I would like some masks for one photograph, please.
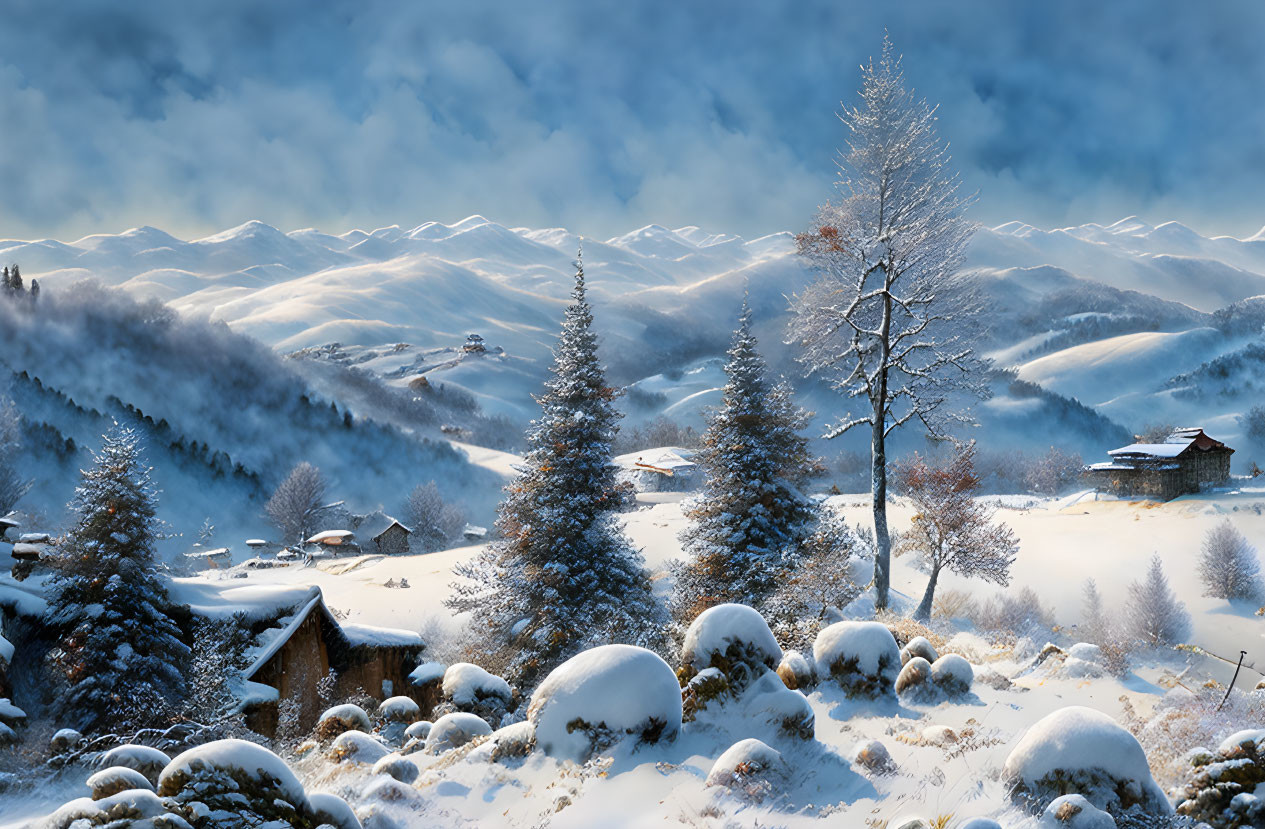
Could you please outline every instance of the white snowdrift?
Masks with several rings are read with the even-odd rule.
[[[537,744],[548,755],[582,762],[594,748],[592,730],[602,727],[617,736],[628,735],[643,739],[674,739],[680,730],[682,719],[681,689],[673,670],[657,654],[640,647],[617,644],[596,647],[572,657],[550,673],[533,694],[528,711],[528,719],[535,727]]]
[[[458,705],[471,705],[480,699],[495,697],[509,702],[512,698],[512,692],[508,683],[502,678],[494,675],[477,665],[463,662],[450,665],[443,674],[442,690],[445,697]]]
[[[181,778],[189,778],[206,769],[216,769],[239,773],[249,779],[273,784],[290,803],[301,808],[308,803],[304,788],[287,764],[281,758],[262,746],[239,739],[225,739],[211,742],[188,750],[176,756],[162,772],[157,787],[160,794],[167,795],[179,790]]]

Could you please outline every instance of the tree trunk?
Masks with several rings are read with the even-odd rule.
[[[931,619],[934,598],[934,594],[938,579],[939,567],[933,568],[923,597],[920,604],[915,613],[913,618],[917,621],[925,623],[929,623]]]
[[[884,429],[882,420],[876,416],[872,432],[872,503],[875,543],[875,610],[887,609],[889,601],[890,569],[890,538],[887,521],[886,508],[887,478]]]

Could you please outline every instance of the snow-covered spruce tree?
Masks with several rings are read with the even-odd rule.
[[[1129,587],[1129,596],[1125,611],[1128,633],[1142,645],[1154,647],[1178,644],[1189,632],[1191,620],[1184,604],[1177,599],[1164,573],[1159,555],[1153,555],[1146,576],[1141,580],[1132,583]]]
[[[792,405],[787,388],[769,384],[766,363],[757,350],[757,341],[751,329],[752,311],[745,300],[724,371],[727,379],[720,407],[710,415],[697,459],[706,477],[701,493],[688,504],[684,512],[691,522],[680,536],[688,558],[675,566],[676,588],[671,607],[675,622],[686,625],[709,606],[731,602],[757,606],[770,594],[791,567],[812,527],[815,511],[797,487],[815,464],[800,433],[808,415]]]
[[[1208,531],[1204,538],[1198,563],[1198,573],[1204,585],[1204,596],[1227,600],[1257,601],[1265,594],[1256,550],[1228,519]]]
[[[165,585],[156,571],[154,555],[156,494],[151,485],[149,468],[143,464],[135,432],[116,425],[105,437],[91,467],[82,471],[82,480],[69,507],[76,518],[49,584],[49,622],[60,631],[60,641],[49,657],[57,679],[55,706],[59,723],[81,729],[130,728],[159,722],[170,715],[186,690],[182,672],[190,654],[171,615]]]
[[[890,542],[887,520],[887,438],[893,430],[915,419],[938,438],[950,423],[969,420],[957,404],[988,391],[970,344],[979,304],[957,273],[976,227],[963,217],[970,200],[959,195],[958,177],[950,171],[947,145],[936,136],[934,110],[905,87],[900,62],[887,38],[880,61],[864,67],[860,107],[846,109],[840,116],[850,132],[849,150],[840,162],[839,201],[823,205],[809,230],[797,236],[798,251],[820,272],[820,278],[793,299],[790,341],[801,346],[801,359],[809,372],[826,378],[843,397],[856,403],[826,435],[831,438],[864,426],[870,431],[872,503],[876,549],[875,572],[876,608],[888,606]]]
[[[947,569],[964,576],[978,578],[1004,586],[1008,585],[1010,568],[1016,557],[1019,543],[1007,524],[994,522],[995,511],[976,499],[981,482],[974,472],[974,443],[959,447],[945,464],[933,464],[915,454],[912,460],[901,464],[894,470],[897,488],[911,500],[916,511],[909,531],[900,536],[897,554],[912,553],[918,557],[929,577],[925,593],[913,617],[925,623],[930,620],[938,578],[942,570]]]
[[[279,485],[265,506],[267,514],[283,535],[283,543],[289,544],[300,543],[317,531],[317,521],[322,511],[326,488],[326,483],[318,468],[307,462],[301,462],[295,466],[284,481]]]
[[[496,523],[503,539],[485,547],[480,555],[455,569],[460,578],[446,604],[455,612],[469,612],[480,637],[483,662],[527,689],[557,665],[587,647],[613,642],[653,646],[660,641],[664,619],[639,553],[630,546],[613,511],[619,500],[610,455],[619,415],[613,404],[618,391],[607,384],[598,356],[592,311],[586,298],[583,265],[577,260],[575,286],[543,395],[538,398],[543,412],[527,434],[529,448],[521,475],[509,486]]]

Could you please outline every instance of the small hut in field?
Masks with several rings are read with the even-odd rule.
[[[1207,488],[1225,485],[1229,481],[1231,456],[1235,450],[1207,435],[1198,426],[1173,430],[1163,441],[1156,443],[1135,443],[1109,451],[1110,461],[1089,465],[1084,470],[1086,479],[1095,489],[1122,497],[1146,497],[1168,500],[1187,494],[1197,493]]]
[[[379,510],[362,517],[355,528],[364,552],[388,554],[407,554],[409,550],[409,540],[412,530],[393,517]]]

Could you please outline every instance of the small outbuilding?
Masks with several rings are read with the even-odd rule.
[[[1175,429],[1159,443],[1138,442],[1107,452],[1112,460],[1084,467],[1086,481],[1097,490],[1123,497],[1147,497],[1168,500],[1187,494],[1197,493],[1207,488],[1225,485],[1229,481],[1231,457],[1235,450],[1207,435],[1198,427]]]
[[[407,554],[409,550],[409,540],[412,530],[391,516],[379,510],[360,518],[356,527],[357,535],[362,541],[362,547],[365,552],[375,552],[385,554]]]
[[[620,478],[630,483],[639,492],[687,491],[695,488],[698,484],[699,466],[687,456],[691,454],[687,450],[675,447],[666,447],[627,454],[615,457],[613,461],[620,471]]]
[[[354,546],[355,533],[349,530],[325,530],[317,533],[305,540],[306,544],[327,548],[338,548]]]

